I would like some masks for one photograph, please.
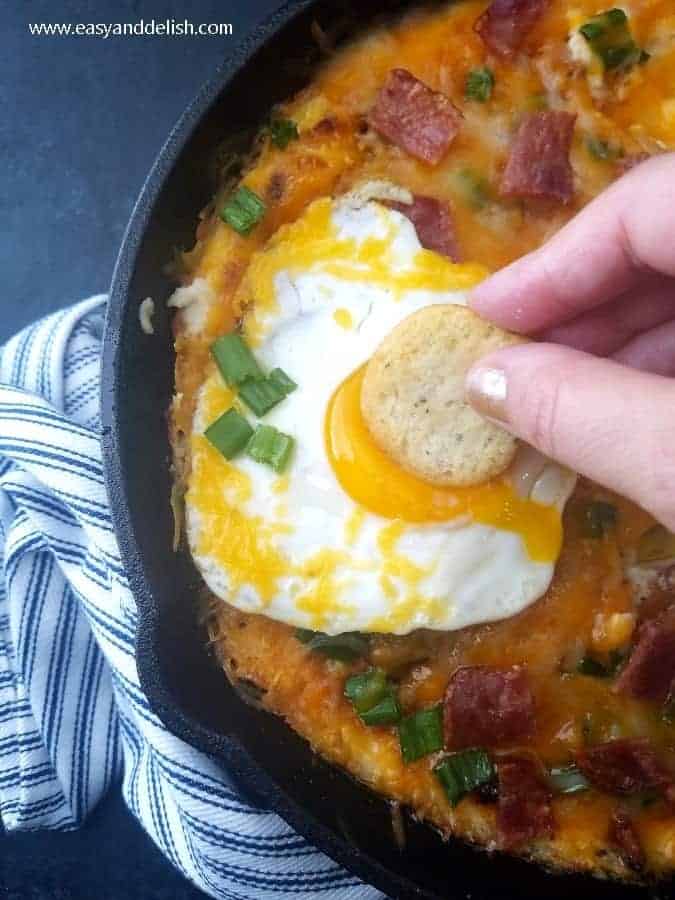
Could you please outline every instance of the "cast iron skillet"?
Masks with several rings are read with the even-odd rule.
[[[305,84],[319,55],[310,31],[313,19],[327,29],[352,22],[351,34],[384,12],[391,13],[410,4],[372,0],[291,0],[251,35],[189,106],[157,158],[132,215],[114,273],[105,337],[102,386],[103,442],[108,489],[121,552],[140,614],[137,648],[140,680],[154,710],[173,733],[212,756],[237,775],[253,799],[279,812],[291,825],[336,860],[393,898],[492,900],[567,900],[571,894],[596,900],[624,900],[645,896],[643,891],[577,876],[552,876],[533,865],[499,856],[490,858],[457,842],[443,843],[431,829],[407,820],[405,849],[396,847],[388,804],[318,758],[281,720],[244,704],[206,650],[206,633],[196,614],[201,582],[186,552],[172,553],[169,456],[165,416],[173,387],[173,360],[168,317],[164,302],[174,287],[163,271],[176,247],[191,247],[198,211],[209,201],[215,186],[212,176],[214,149],[236,133],[243,151],[272,106]],[[156,299],[155,336],[145,336],[139,327],[138,304],[147,295]]]

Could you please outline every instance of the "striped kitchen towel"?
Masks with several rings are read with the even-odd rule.
[[[139,684],[134,655],[135,607],[121,564],[109,514],[102,474],[98,401],[100,347],[106,297],[99,295],[58,313],[24,330],[0,350],[0,729],[0,812],[5,829],[76,828],[120,775],[127,804],[168,859],[192,881],[213,897],[241,900],[324,897],[339,900],[369,900],[383,895],[354,878],[292,831],[275,813],[249,805],[222,768],[169,733],[149,708]]]

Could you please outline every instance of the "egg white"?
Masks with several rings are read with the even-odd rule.
[[[194,560],[211,591],[242,611],[260,613],[292,625],[333,634],[351,631],[375,631],[403,634],[419,628],[450,630],[511,616],[539,598],[549,586],[555,563],[531,560],[520,534],[470,521],[467,517],[427,524],[397,523],[360,509],[341,487],[327,457],[323,430],[327,407],[336,388],[371,356],[385,335],[408,315],[431,303],[466,303],[466,293],[423,289],[398,291],[377,280],[347,280],[326,272],[319,260],[304,271],[282,270],[274,280],[275,304],[249,312],[259,339],[254,353],[266,369],[280,367],[298,383],[298,389],[267,415],[263,421],[296,438],[297,447],[281,494],[278,474],[242,455],[231,463],[251,486],[247,498],[239,502],[241,514],[270,526],[271,541],[289,566],[276,580],[272,596],[262,597],[255,576],[235,584],[217,554],[203,552],[202,531],[215,525],[206,519],[188,484],[186,503],[187,534]],[[358,207],[345,201],[333,203],[331,215],[338,237],[359,244],[374,237],[388,237],[388,265],[402,273],[413,266],[421,248],[415,229],[403,215],[370,201]],[[575,476],[528,450],[515,460],[513,482],[523,494],[562,509],[574,486]],[[200,435],[209,425],[205,399],[221,378],[214,367],[200,390],[193,430]],[[233,502],[223,485],[223,502]],[[237,540],[236,533],[223,539]]]

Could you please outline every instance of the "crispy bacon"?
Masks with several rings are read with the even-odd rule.
[[[500,194],[509,197],[542,198],[554,199],[564,203],[570,200],[574,191],[573,172],[569,159],[569,154],[576,116],[566,112],[544,111],[530,114],[522,122],[514,140],[500,184]]]
[[[545,779],[545,774],[540,763],[532,757],[509,755],[498,760],[496,765],[498,774],[499,794],[497,813],[497,838],[499,846],[506,850],[512,850],[535,839],[543,837],[552,837],[555,830],[555,822],[551,808],[552,792]]]
[[[387,206],[400,212],[408,218],[414,226],[421,244],[425,248],[436,252],[447,257],[458,263],[461,259],[452,215],[449,205],[427,196],[415,195],[412,205],[395,202],[390,202]]]
[[[370,113],[369,120],[373,128],[390,141],[416,158],[433,165],[438,164],[445,155],[460,127],[462,114],[444,94],[434,91],[406,70],[398,68],[391,71]]]
[[[513,56],[550,3],[550,0],[494,0],[476,22],[475,29],[491,52],[500,57],[507,58]]]
[[[618,809],[614,812],[611,822],[608,836],[610,843],[614,845],[627,866],[635,870],[641,870],[645,863],[645,856],[636,827],[627,813],[623,810]]]
[[[633,738],[631,739],[618,739],[584,749],[577,754],[577,763],[581,771],[595,787],[607,793],[621,795],[628,795],[655,789],[663,792],[669,802],[673,792],[672,778],[662,765],[646,738]]]
[[[448,748],[459,749],[478,746],[487,747],[508,746],[531,737],[535,729],[534,702],[526,672],[523,668],[497,669],[484,666],[458,668],[451,678],[446,691],[444,703],[444,729],[445,743]]]
[[[614,688],[615,692],[627,694],[638,699],[647,699],[663,703],[669,696],[675,677],[675,606],[671,606],[657,618],[645,622],[639,630],[637,643],[626,665],[617,680]]]

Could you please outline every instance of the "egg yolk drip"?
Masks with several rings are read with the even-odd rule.
[[[392,245],[396,234],[396,224],[390,220],[391,213],[381,208],[384,230],[382,236],[369,236],[362,240],[349,236],[341,236],[333,218],[333,204],[330,198],[322,198],[312,203],[300,219],[279,229],[266,248],[255,256],[249,265],[244,290],[256,303],[247,313],[244,325],[245,338],[253,345],[259,345],[264,336],[263,320],[277,309],[275,278],[281,271],[293,275],[310,272],[332,276],[342,281],[372,284],[385,288],[397,299],[406,291],[425,290],[444,292],[470,289],[487,275],[485,268],[475,263],[457,264],[429,250],[419,249],[406,266],[401,266]],[[339,309],[335,320],[344,328],[350,325]]]
[[[464,488],[446,488],[427,483],[400,467],[376,445],[362,416],[360,400],[365,367],[361,367],[344,381],[331,398],[325,421],[325,438],[328,457],[340,484],[350,497],[360,506],[385,518],[414,523],[447,521],[465,515],[475,522],[519,534],[531,559],[536,562],[552,562],[558,557],[562,543],[562,529],[561,516],[557,508],[520,497],[505,479],[496,479],[481,485]]]

